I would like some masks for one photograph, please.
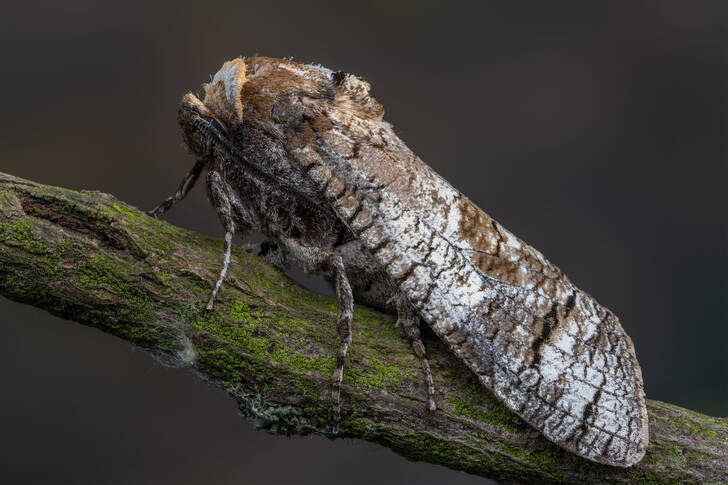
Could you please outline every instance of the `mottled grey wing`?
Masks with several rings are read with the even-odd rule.
[[[487,387],[511,409],[560,446],[595,461],[626,467],[642,459],[648,442],[647,419],[641,374],[631,341],[614,315],[577,288],[537,251],[508,232],[420,160],[399,139],[387,123],[367,121],[336,110],[328,114],[335,127],[317,139],[316,145],[297,149],[299,161],[330,200],[335,211],[369,249],[419,311],[422,317]],[[366,140],[351,139],[347,133],[369,133]]]

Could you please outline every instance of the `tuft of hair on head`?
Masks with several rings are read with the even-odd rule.
[[[210,83],[203,84],[205,95],[204,104],[209,108],[228,125],[234,125],[242,122],[243,116],[243,107],[241,97],[241,90],[246,81],[246,66],[243,58],[238,58],[225,62],[218,72],[214,75]]]
[[[371,85],[363,79],[349,73],[342,71],[338,71],[332,74],[333,83],[336,90],[336,94],[334,104],[338,107],[375,121],[381,121],[383,116],[384,111],[382,105],[370,95]]]

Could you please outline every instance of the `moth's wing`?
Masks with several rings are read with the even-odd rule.
[[[542,255],[504,229],[413,154],[386,123],[347,115],[343,109],[326,113],[334,128],[319,134],[316,142],[295,150],[298,162],[329,200],[338,216],[352,229],[440,337],[505,404],[558,445],[597,462],[627,467],[643,458],[648,442],[647,418],[641,373],[631,340],[623,330],[616,316],[574,285]],[[351,133],[367,134],[360,139],[353,139]]]

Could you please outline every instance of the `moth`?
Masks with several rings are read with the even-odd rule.
[[[206,308],[212,308],[228,269],[233,234],[258,231],[270,238],[257,253],[281,267],[294,264],[309,272],[324,274],[334,283],[338,302],[337,332],[340,339],[332,390],[334,432],[339,431],[341,382],[347,350],[352,341],[351,325],[354,301],[397,313],[397,320],[421,362],[426,385],[428,409],[436,410],[435,390],[419,328],[420,319],[427,323],[449,348],[505,405],[559,446],[595,462],[627,467],[642,459],[648,443],[648,423],[641,372],[633,345],[616,316],[579,289],[539,252],[502,227],[422,161],[396,135],[391,125],[383,120],[383,108],[370,94],[370,85],[359,77],[340,71],[273,58],[255,57],[227,61],[204,88],[204,100],[189,92],[182,98],[177,117],[186,146],[197,161],[175,193],[150,213],[157,218],[188,193],[204,170],[208,195],[226,232],[223,265]]]

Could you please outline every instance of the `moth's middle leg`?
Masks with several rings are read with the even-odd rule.
[[[343,377],[343,369],[348,348],[352,341],[352,333],[351,326],[353,315],[353,293],[348,279],[346,275],[342,257],[320,248],[303,246],[296,240],[289,238],[281,238],[280,241],[293,258],[301,264],[306,271],[315,272],[322,271],[326,273],[333,273],[338,303],[337,332],[340,340],[340,345],[336,357],[336,366],[333,376],[332,398],[333,404],[333,432],[338,433],[339,429],[341,409],[340,396]]]
[[[401,296],[396,299],[396,306],[398,317],[396,326],[401,326],[415,353],[420,360],[423,370],[427,387],[428,407],[430,411],[436,410],[434,383],[429,362],[425,353],[425,348],[421,338],[421,334],[419,328],[420,318],[411,305],[404,297]]]

